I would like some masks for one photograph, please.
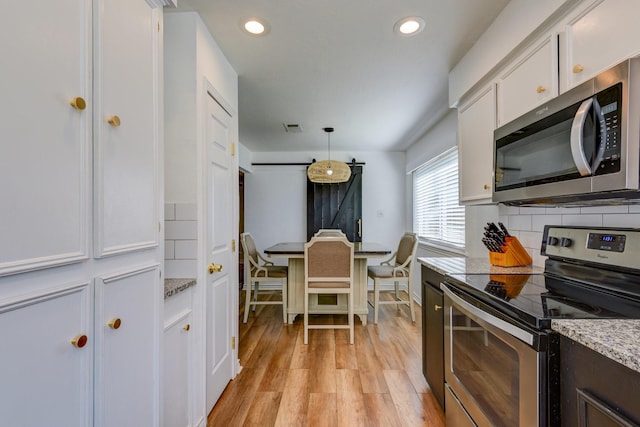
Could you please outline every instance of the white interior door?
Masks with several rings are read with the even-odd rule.
[[[206,347],[206,367],[207,371],[206,386],[206,399],[207,411],[210,411],[232,377],[233,370],[232,366],[233,360],[231,343],[233,319],[232,301],[233,281],[235,267],[231,244],[233,237],[232,206],[232,178],[233,174],[230,147],[232,117],[216,101],[212,96],[207,95],[206,134],[207,166],[207,185],[206,190],[207,210],[206,251],[210,270],[206,286]]]

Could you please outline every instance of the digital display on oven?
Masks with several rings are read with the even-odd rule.
[[[626,240],[626,235],[616,234],[594,233],[588,233],[587,248],[592,249],[607,251],[618,252],[624,252]]]

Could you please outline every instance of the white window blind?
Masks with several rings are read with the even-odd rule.
[[[421,240],[438,246],[451,247],[457,249],[465,249],[465,208],[459,204],[458,194],[458,159],[457,146],[436,157],[413,172],[414,230]]]

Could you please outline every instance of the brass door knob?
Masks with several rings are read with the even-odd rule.
[[[116,127],[120,126],[121,122],[119,117],[116,115],[114,115],[107,119],[107,123],[108,123],[113,126]]]
[[[87,344],[88,340],[87,336],[85,335],[81,335],[76,337],[71,340],[72,345],[77,348],[82,348]]]
[[[81,97],[75,97],[70,101],[70,105],[74,108],[78,110],[83,110],[86,108],[86,104],[85,100]]]
[[[439,305],[435,304],[437,305],[434,305],[434,311],[438,311],[442,309],[444,307]]]
[[[538,86],[536,90],[538,94],[545,92],[546,90],[547,89],[543,86],[542,85]]]
[[[209,273],[212,274],[216,272],[221,272],[223,267],[222,265],[218,264],[210,263],[208,267]]]
[[[486,184],[484,184],[483,187],[484,190],[488,190],[492,187],[490,185]]]
[[[582,72],[583,70],[584,72],[584,67],[582,65],[578,64],[575,64],[573,68],[573,73],[577,74]]]
[[[182,329],[185,331],[189,331],[190,329],[190,324],[185,324],[187,325],[184,325]]]
[[[106,324],[112,329],[117,330],[121,325],[121,319],[119,318],[115,318],[111,320]]]

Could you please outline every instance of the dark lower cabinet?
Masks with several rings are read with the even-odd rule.
[[[640,374],[566,337],[560,337],[560,370],[561,426],[600,427],[640,426]]]
[[[423,373],[433,393],[443,409],[445,408],[444,367],[444,329],[443,293],[439,288],[439,284],[445,278],[442,274],[423,266],[422,269],[422,293],[423,299],[422,310],[423,332]]]

